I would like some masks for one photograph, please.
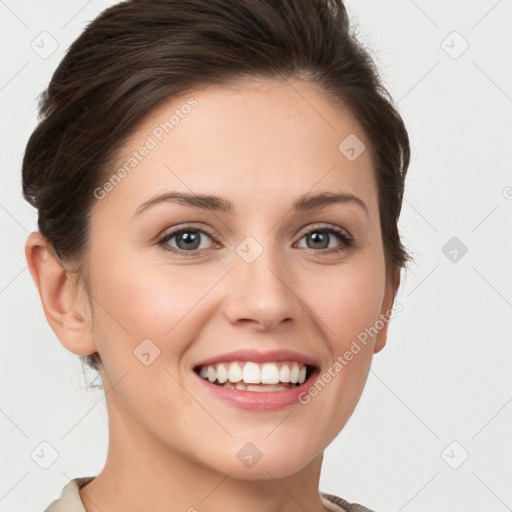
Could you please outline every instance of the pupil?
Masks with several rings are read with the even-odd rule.
[[[197,241],[200,239],[198,238],[197,233],[185,232],[179,235],[178,234],[178,238],[177,242],[179,245],[179,243],[184,241],[186,245],[185,244],[185,248],[190,248],[194,249],[198,248],[196,246],[192,247],[191,246],[190,244],[195,242],[197,246]]]
[[[322,245],[322,242],[325,242],[327,239],[327,235],[325,232],[319,231],[314,231],[310,236],[315,246],[314,248],[326,248],[325,244],[321,247],[316,246],[319,244]],[[317,235],[320,234],[320,236]]]

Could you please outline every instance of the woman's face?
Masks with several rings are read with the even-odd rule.
[[[94,193],[98,198],[92,211],[89,262],[94,309],[90,338],[102,358],[104,380],[107,398],[111,426],[127,451],[140,441],[157,448],[155,457],[171,453],[210,468],[246,478],[284,477],[295,473],[318,458],[348,420],[356,405],[367,377],[373,353],[384,347],[386,332],[381,320],[391,307],[397,283],[387,286],[379,219],[377,190],[368,141],[357,122],[313,86],[294,80],[287,83],[252,83],[234,87],[211,86],[160,105],[136,130],[112,171],[113,178]],[[209,382],[208,378],[256,379],[289,380],[287,366],[294,377],[294,362],[314,375],[298,387],[282,382],[278,387],[234,389]],[[350,195],[358,199],[310,201],[318,195]],[[193,200],[172,199],[171,194],[184,194]],[[216,196],[215,200],[198,199],[201,195]]]

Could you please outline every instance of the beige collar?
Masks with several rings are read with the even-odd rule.
[[[95,478],[93,475],[86,477],[80,477],[73,479],[67,484],[64,487],[59,498],[55,500],[46,508],[44,512],[86,512],[80,497],[79,489],[84,486]],[[372,512],[372,511],[358,504],[350,504],[343,499],[331,494],[321,492],[320,494],[323,505],[331,512]]]

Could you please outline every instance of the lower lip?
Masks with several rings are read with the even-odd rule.
[[[301,393],[306,392],[315,378],[317,372],[314,372],[305,382],[298,386],[285,390],[278,391],[258,392],[234,389],[216,385],[195,374],[207,391],[217,398],[243,409],[259,411],[273,411],[301,403],[298,398]]]

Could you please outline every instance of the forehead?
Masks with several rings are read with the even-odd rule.
[[[138,206],[157,191],[174,190],[230,196],[248,201],[282,200],[283,195],[298,196],[316,188],[346,191],[366,198],[369,203],[376,192],[369,142],[358,121],[348,112],[315,85],[292,79],[285,82],[257,81],[232,84],[228,86],[211,85],[162,102],[143,119],[128,140],[111,170],[112,176],[124,169],[97,208],[108,208],[112,202],[117,208]]]

